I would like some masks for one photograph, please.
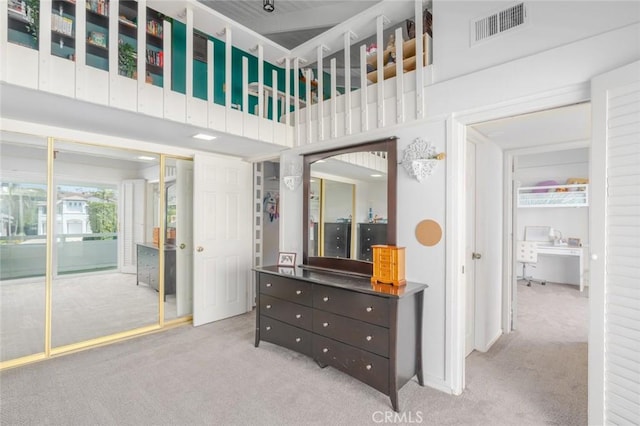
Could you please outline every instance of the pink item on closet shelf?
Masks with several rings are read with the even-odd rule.
[[[547,180],[549,181],[545,181],[539,182],[535,185],[537,186],[554,186],[559,184],[556,181],[552,180]],[[537,193],[552,192],[555,190],[551,189],[536,189],[531,192]]]

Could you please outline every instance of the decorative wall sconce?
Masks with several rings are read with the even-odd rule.
[[[284,166],[281,170],[282,181],[287,188],[292,191],[298,187],[302,181],[302,169],[300,165],[290,162]]]
[[[300,185],[302,178],[301,176],[283,176],[283,182],[288,189],[292,191],[296,189],[298,185]]]
[[[420,182],[433,173],[439,161],[445,159],[445,153],[436,153],[436,148],[429,142],[421,138],[418,138],[404,149],[401,163],[409,175],[416,178]]]

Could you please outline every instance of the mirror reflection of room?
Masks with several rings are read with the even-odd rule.
[[[368,261],[372,260],[372,244],[386,244],[387,208],[387,166],[385,153],[377,152],[359,152],[339,155],[315,162],[311,166],[311,179],[309,183],[309,243],[308,250],[309,256],[335,257]]]

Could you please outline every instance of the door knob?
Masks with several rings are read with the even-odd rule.
[[[473,254],[472,252],[472,259],[475,260],[481,259],[481,254],[479,253],[474,252]]]
[[[179,247],[181,248],[179,249],[183,249],[187,246],[185,245],[187,244],[181,243]]]
[[[205,249],[201,246],[198,246],[196,250],[199,252],[201,252]]]

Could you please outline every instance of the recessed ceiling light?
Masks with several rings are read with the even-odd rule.
[[[383,175],[379,174],[371,174],[371,177],[380,177]]]
[[[155,157],[145,156],[138,156],[137,159],[147,161],[152,161],[156,159]]]
[[[192,136],[193,138],[203,140],[210,141],[216,139],[217,137],[212,135],[201,133],[199,133]]]

